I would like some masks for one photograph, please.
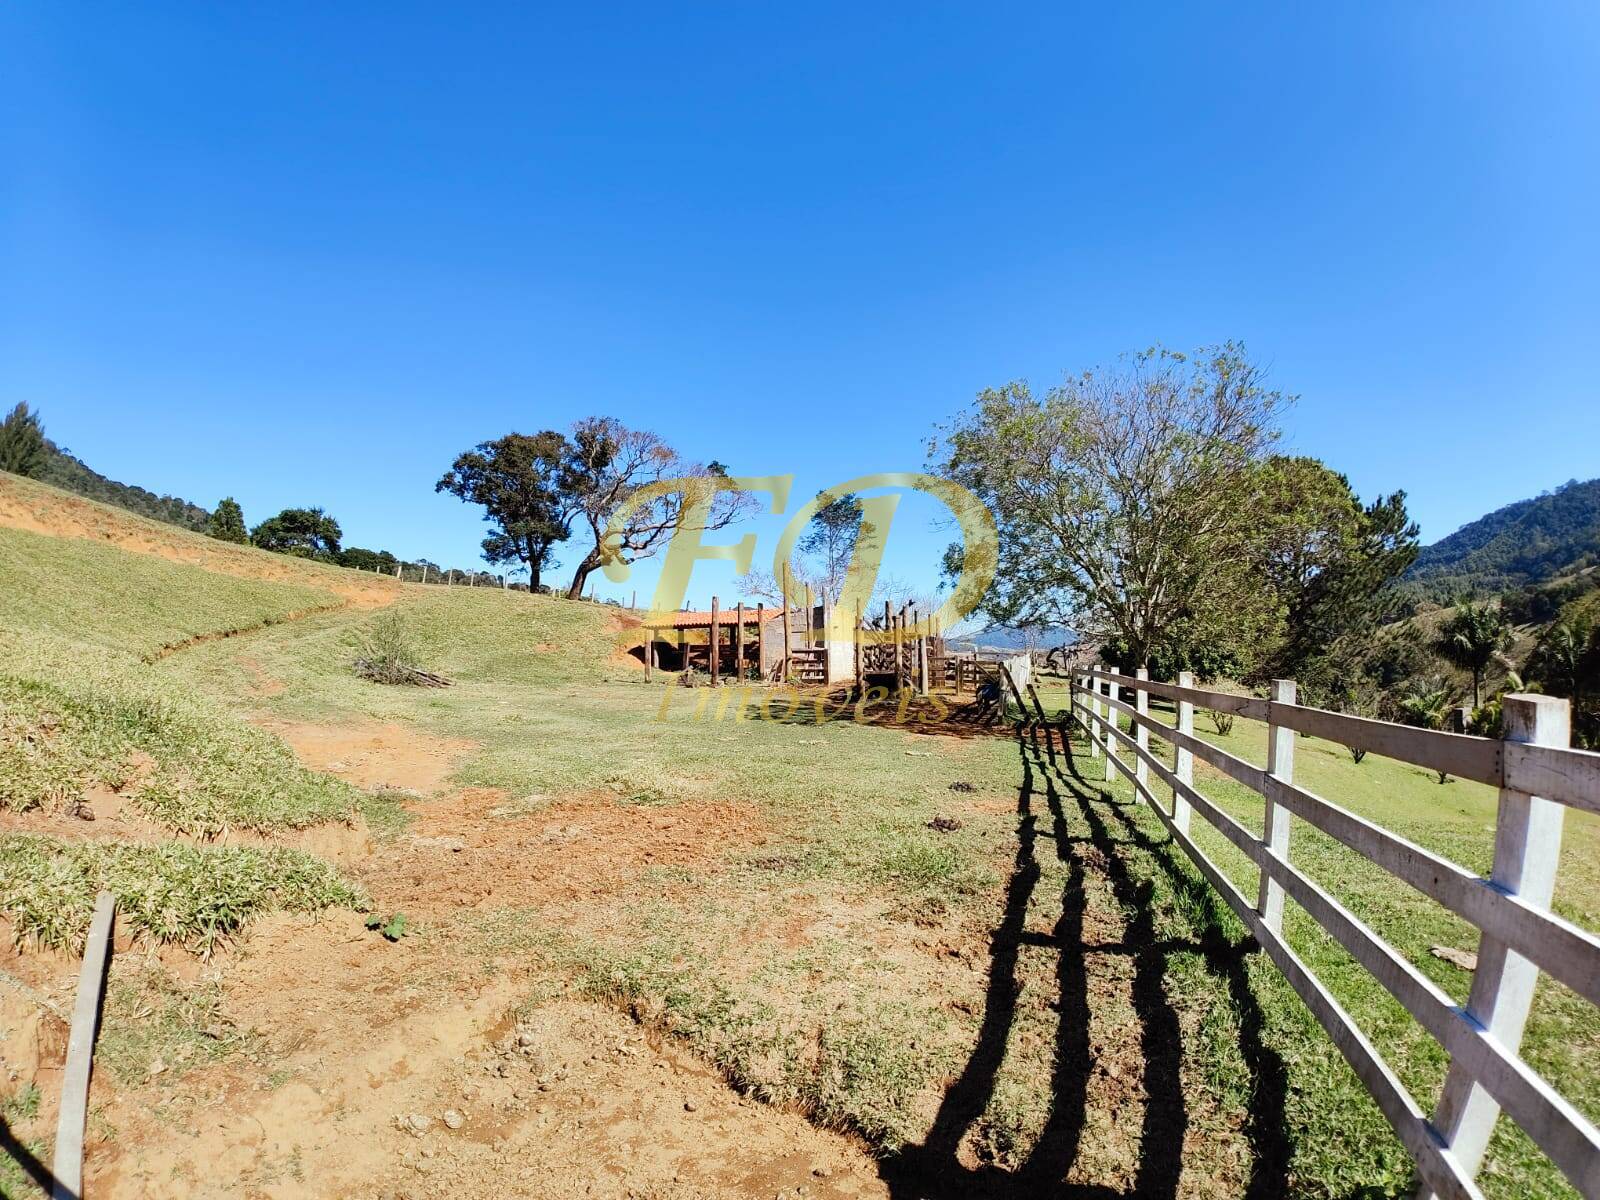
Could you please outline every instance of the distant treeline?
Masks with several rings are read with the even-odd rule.
[[[179,497],[157,494],[140,487],[115,481],[95,471],[66,450],[45,438],[42,462],[35,477],[59,488],[154,519],[195,531],[204,531],[211,514],[204,508]]]

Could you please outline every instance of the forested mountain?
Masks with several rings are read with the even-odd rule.
[[[47,439],[45,464],[37,475],[42,481],[105,503],[115,505],[144,516],[204,533],[210,513],[206,509],[177,497],[158,495],[138,486],[128,485],[105,477]]]
[[[1600,478],[1584,482],[1574,480],[1548,493],[1505,506],[1465,526],[1440,541],[1424,548],[1403,579],[1410,590],[1435,599],[1466,594],[1488,595],[1534,584],[1600,563]]]

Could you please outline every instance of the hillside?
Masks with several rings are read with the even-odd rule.
[[[1572,481],[1551,492],[1505,506],[1469,524],[1423,550],[1404,578],[1404,584],[1423,595],[1438,598],[1468,593],[1490,594],[1541,582],[1591,566],[1600,560],[1600,478],[1584,482]]]
[[[210,515],[209,511],[182,498],[155,494],[143,488],[113,480],[95,471],[77,458],[47,439],[47,459],[39,478],[43,481],[65,490],[151,518],[192,530],[204,530]]]

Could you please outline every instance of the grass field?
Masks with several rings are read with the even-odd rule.
[[[303,603],[304,580],[255,580],[166,563],[79,538],[39,546],[4,532],[1,671],[0,904],[21,942],[71,945],[95,887],[112,886],[136,930],[200,950],[251,938],[251,921],[268,912],[364,907],[370,899],[344,872],[274,841],[296,828],[383,816],[396,861],[369,878],[427,893],[427,870],[458,871],[406,942],[442,986],[489,986],[513,967],[530,973],[517,1012],[573,1001],[612,1005],[711,1063],[742,1091],[861,1137],[896,1195],[1042,1195],[1061,1187],[1155,1195],[1401,1196],[1411,1189],[1410,1163],[1364,1091],[1302,1005],[1121,780],[1105,785],[1083,746],[948,725],[852,719],[848,705],[812,706],[642,681],[611,611],[587,604],[476,589],[396,588],[393,607],[423,666],[453,680],[448,689],[382,687],[351,671],[375,612]],[[1479,871],[1487,867],[1495,800],[1489,790],[1301,738],[1297,777],[1311,788]],[[116,980],[106,1042],[118,1080],[143,1087],[153,1059],[212,1061],[249,1045],[266,1095],[273,1055],[246,1037],[207,1038],[219,982],[148,964]],[[1294,857],[1452,994],[1464,997],[1470,976],[1428,953],[1433,944],[1472,949],[1466,926],[1299,824]],[[1430,1108],[1445,1060],[1402,1011],[1290,906],[1289,936]],[[449,749],[448,772],[431,793],[362,788],[300,765],[273,729],[348,731]],[[1527,1057],[1586,1112],[1600,1117],[1600,1019],[1568,993],[1546,985],[1529,1032]],[[88,788],[119,788],[155,836],[111,844],[14,824],[64,810]],[[1502,1125],[1483,1182],[1493,1197],[1571,1195],[1521,1135]],[[1558,901],[1566,916],[1599,925],[1594,822],[1572,820]],[[1260,800],[1200,767],[1201,787],[1256,829]],[[457,813],[470,848],[455,859],[406,822],[440,822]],[[1260,763],[1264,734],[1244,720],[1227,737],[1200,731],[1232,752]],[[61,595],[60,575],[89,572],[106,582],[95,603]],[[1239,882],[1254,887],[1254,869],[1204,831],[1201,841]],[[156,647],[247,624],[252,630],[145,661]],[[352,965],[391,951],[376,936],[341,951]],[[218,845],[218,833],[251,829],[261,845]],[[212,597],[189,611],[171,592]]]

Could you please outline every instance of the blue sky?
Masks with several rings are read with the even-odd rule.
[[[253,522],[286,505],[321,504],[341,519],[348,542],[466,564],[484,531],[475,513],[432,487],[455,453],[482,439],[609,413],[746,474],[796,473],[797,496],[860,473],[920,468],[930,430],[985,386],[1025,377],[1038,387],[1133,348],[1241,339],[1301,401],[1288,420],[1287,443],[1346,472],[1363,496],[1403,486],[1428,541],[1501,504],[1600,470],[1600,8],[1590,4],[1039,6],[505,5],[86,5],[23,2],[0,9],[0,397],[42,408],[50,434],[105,474],[209,505],[231,492]],[[931,577],[938,533],[911,504],[887,566],[905,578]],[[711,566],[696,573],[693,599],[728,586]]]

